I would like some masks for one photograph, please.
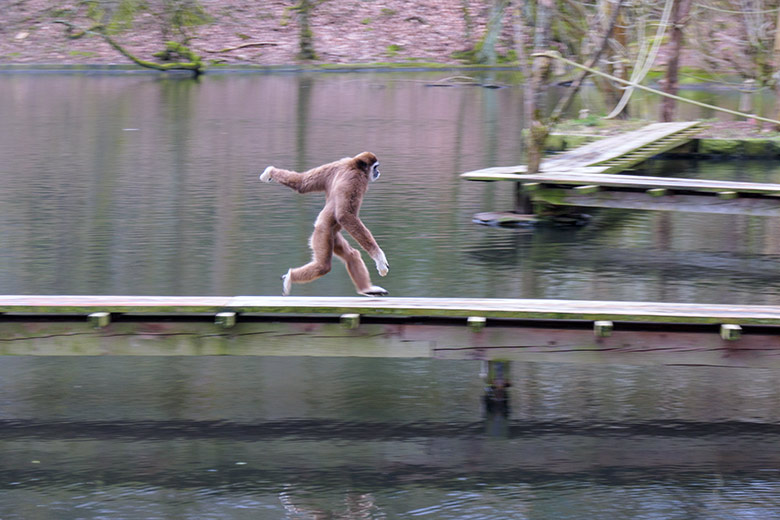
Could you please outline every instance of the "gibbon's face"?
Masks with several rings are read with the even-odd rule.
[[[370,169],[370,179],[372,182],[377,180],[378,179],[380,175],[379,166],[379,162],[374,162],[376,163],[373,163]]]

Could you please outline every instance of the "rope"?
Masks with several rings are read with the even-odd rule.
[[[780,121],[763,117],[753,114],[749,114],[704,103],[674,95],[636,83],[631,82],[583,65],[568,59],[562,57],[559,52],[549,51],[548,52],[534,53],[531,57],[544,57],[559,60],[569,65],[586,70],[591,73],[601,76],[616,82],[666,97],[690,104],[746,118],[750,118],[778,125],[780,125]]]
[[[666,2],[652,47],[639,66],[640,60],[638,55],[637,61],[631,75],[630,84],[636,84],[642,81],[650,70],[656,58],[662,42],[665,31],[669,21],[674,0],[666,0]],[[606,119],[614,118],[622,112],[630,99],[634,89],[634,86],[629,86],[624,92],[616,107],[606,117]],[[643,48],[647,47],[643,38]]]
[[[763,14],[774,13],[778,11],[778,8],[774,8],[758,10],[731,10],[720,8],[702,3],[696,3],[696,6],[715,11],[723,13],[732,14]]]

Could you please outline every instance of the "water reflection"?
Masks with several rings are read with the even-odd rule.
[[[455,517],[507,518],[507,511],[523,511],[528,518],[580,518],[609,514],[611,518],[727,518],[736,511],[769,519],[777,509],[780,456],[780,395],[772,371],[695,367],[620,367],[553,364],[512,364],[511,411],[501,436],[491,435],[481,411],[479,363],[440,361],[277,358],[43,358],[8,358],[0,368],[0,476],[2,518],[152,517],[170,509],[170,518],[311,518],[328,514],[330,518]]]
[[[306,494],[297,492],[292,486],[286,486],[289,488],[278,495],[284,507],[285,512],[296,517],[302,516],[316,520],[333,519],[343,519],[348,520],[373,518],[378,512],[383,518],[384,516],[376,505],[374,496],[369,493],[347,493],[340,502],[343,502],[333,508],[322,508],[317,505],[325,501],[320,497],[311,497]]]
[[[757,217],[652,213],[594,210],[592,224],[581,229],[495,230],[472,225],[471,216],[479,211],[512,207],[512,191],[500,183],[466,183],[457,178],[459,172],[495,164],[522,162],[522,87],[510,73],[497,79],[508,88],[490,89],[475,87],[431,88],[426,86],[445,73],[375,75],[321,74],[204,77],[200,82],[143,76],[2,76],[0,82],[2,111],[8,124],[0,128],[0,173],[5,189],[0,193],[1,289],[5,293],[279,294],[279,274],[308,260],[307,240],[321,200],[273,190],[257,181],[257,173],[268,164],[290,165],[301,169],[370,148],[380,156],[386,174],[371,187],[361,214],[389,255],[393,269],[386,281],[391,295],[665,300],[729,303],[777,303],[779,283],[774,275],[779,250],[775,220]],[[780,182],[780,169],[773,161],[683,162],[654,161],[646,166],[646,174],[680,173],[727,179]],[[337,268],[325,278],[295,290],[298,295],[353,295],[347,273]]]
[[[512,192],[499,184],[463,183],[455,174],[489,165],[521,163],[522,86],[512,74],[490,79],[511,85],[503,89],[425,87],[446,73],[374,75],[332,74],[209,76],[196,83],[145,76],[0,76],[0,291],[6,293],[279,294],[279,274],[309,258],[306,241],[322,201],[260,186],[256,174],[269,163],[303,168],[369,149],[381,156],[384,174],[367,195],[362,216],[390,257],[389,290],[399,296],[513,297],[779,304],[779,224],[768,218],[595,210],[591,224],[579,229],[543,228],[534,231],[481,228],[470,223],[474,212],[512,207]],[[774,372],[700,367],[626,367],[512,364],[509,413],[486,414],[478,363],[411,360],[276,358],[5,358],[0,367],[0,517],[5,519],[148,518],[558,518],[772,518],[778,511],[780,396]],[[677,174],[780,183],[780,169],[774,161],[655,161],[645,166],[647,174]],[[347,273],[335,270],[319,282],[295,289],[301,295],[352,295]],[[639,95],[634,113],[656,114],[651,101]],[[585,102],[596,113],[599,101],[586,91]],[[699,117],[685,107],[682,117]]]

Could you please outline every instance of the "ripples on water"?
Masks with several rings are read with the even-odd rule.
[[[581,518],[607,516],[611,518],[771,518],[779,506],[780,396],[770,371],[696,367],[627,367],[515,364],[509,419],[485,414],[480,403],[479,364],[453,361],[269,358],[7,358],[0,369],[0,448],[4,490],[0,497],[3,518]]]
[[[421,360],[269,358],[3,358],[0,367],[0,512],[1,520],[106,518],[225,519],[393,518],[450,519],[719,519],[780,517],[780,396],[773,372],[746,369],[513,364],[510,416],[489,416],[481,407],[482,384],[477,363]],[[206,77],[200,83],[145,76],[0,76],[0,179],[0,290],[4,293],[279,294],[279,273],[308,259],[306,241],[322,200],[258,183],[257,174],[268,164],[301,169],[370,148],[381,156],[383,176],[366,197],[362,215],[387,252],[392,268],[386,282],[393,295],[683,301],[780,304],[780,242],[776,219],[594,210],[591,225],[576,229],[545,227],[534,231],[484,228],[470,224],[473,212],[509,209],[512,192],[499,184],[463,183],[457,172],[521,161],[522,89],[425,88],[434,75],[290,75]],[[654,161],[645,172],[780,183],[775,162]],[[321,281],[295,289],[299,295],[352,295],[347,274],[337,268]]]

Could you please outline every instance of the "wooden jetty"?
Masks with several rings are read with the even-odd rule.
[[[501,299],[279,297],[22,296],[0,296],[0,355],[201,355],[411,357],[470,360],[504,360],[654,364],[780,367],[780,307],[633,302]]]
[[[523,194],[533,201],[555,206],[601,207],[650,210],[714,213],[733,213],[768,216],[780,216],[780,185],[760,183],[630,175],[617,175],[616,173],[690,141],[699,129],[699,122],[655,123],[638,130],[590,143],[544,160],[539,173],[527,175],[525,166],[495,167],[463,173],[462,178],[474,181],[513,181],[522,184]]]

